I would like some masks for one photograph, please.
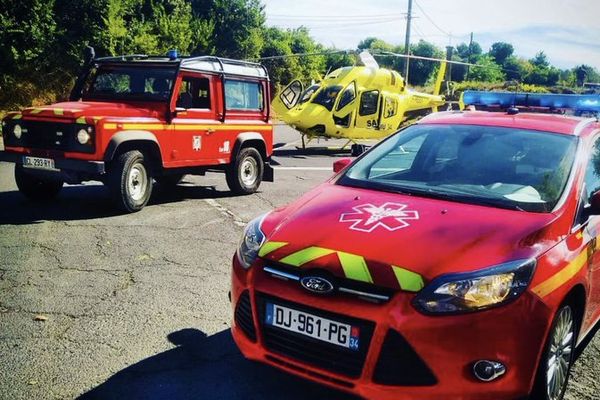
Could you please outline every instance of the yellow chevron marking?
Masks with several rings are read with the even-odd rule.
[[[564,268],[545,281],[537,285],[532,291],[540,297],[544,297],[551,293],[574,277],[586,264],[588,260],[587,246],[579,255]]]
[[[79,117],[76,121],[77,124],[86,124],[86,118],[84,117]]]
[[[280,260],[280,262],[290,265],[294,266],[299,267],[307,263],[330,254],[335,253],[335,251],[333,250],[317,247],[308,247],[308,248],[298,251],[287,256]]]
[[[370,283],[374,283],[367,265],[363,257],[356,255],[339,251],[337,253],[346,277],[349,279]]]
[[[418,292],[424,287],[424,283],[423,279],[420,275],[413,272],[397,266],[392,266],[393,271],[400,286],[402,290],[414,292]]]
[[[17,114],[13,116],[12,119],[17,120],[22,118],[22,114]]]
[[[261,247],[258,253],[259,257],[263,257],[278,249],[287,245],[289,243],[285,242],[265,242]]]
[[[31,109],[30,114],[38,114],[45,110],[42,108],[36,108],[32,110]]]
[[[57,108],[53,109],[54,116],[55,115],[60,116],[64,115],[64,109],[60,108]]]

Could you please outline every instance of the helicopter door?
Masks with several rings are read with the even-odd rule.
[[[302,83],[298,80],[294,80],[288,85],[273,99],[272,103],[272,107],[276,112],[280,114],[284,114],[298,104],[298,100],[299,101],[304,88]]]
[[[349,128],[354,120],[353,115],[354,117],[356,107],[355,104],[356,104],[355,100],[357,96],[356,93],[356,86],[355,82],[351,82],[342,92],[335,109],[333,113],[333,118],[335,125],[344,128]]]
[[[380,94],[378,90],[374,90],[370,91],[366,91],[361,93],[357,116],[355,126],[358,128],[378,130],[379,128],[381,118],[380,109]]]

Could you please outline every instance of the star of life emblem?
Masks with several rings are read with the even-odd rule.
[[[419,215],[417,211],[406,210],[408,205],[388,202],[380,206],[369,204],[364,204],[359,206],[353,207],[354,212],[344,213],[340,216],[340,222],[353,222],[349,229],[369,233],[379,227],[392,231],[404,228],[410,225],[406,220],[415,220],[419,219]]]

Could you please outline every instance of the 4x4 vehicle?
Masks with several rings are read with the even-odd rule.
[[[8,114],[1,122],[5,151],[0,153],[0,161],[15,162],[15,177],[18,188],[27,197],[38,200],[51,198],[57,195],[64,183],[79,183],[86,180],[101,180],[107,185],[118,206],[128,212],[138,211],[146,205],[152,192],[153,179],[162,185],[176,185],[184,174],[203,174],[207,171],[225,171],[228,187],[235,193],[246,194],[255,192],[262,180],[273,181],[273,171],[269,164],[273,143],[273,128],[270,122],[270,88],[267,70],[259,64],[213,57],[181,58],[171,52],[167,58],[138,55],[90,59],[72,91],[70,101]]]
[[[291,204],[253,220],[247,226],[232,266],[233,338],[244,355],[297,375],[371,399],[513,400],[517,399],[562,400],[576,349],[591,334],[600,317],[600,123],[595,119],[520,113],[513,109],[506,113],[472,111],[433,114],[378,144],[353,162],[349,158],[334,163],[335,176]]]

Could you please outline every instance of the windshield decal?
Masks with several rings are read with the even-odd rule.
[[[377,228],[381,227],[389,231],[393,231],[407,227],[410,225],[406,220],[419,220],[419,215],[417,211],[406,211],[407,205],[403,204],[388,202],[380,206],[370,204],[364,204],[353,208],[354,212],[345,213],[341,214],[339,222],[354,222],[349,228],[353,230],[370,233]]]

